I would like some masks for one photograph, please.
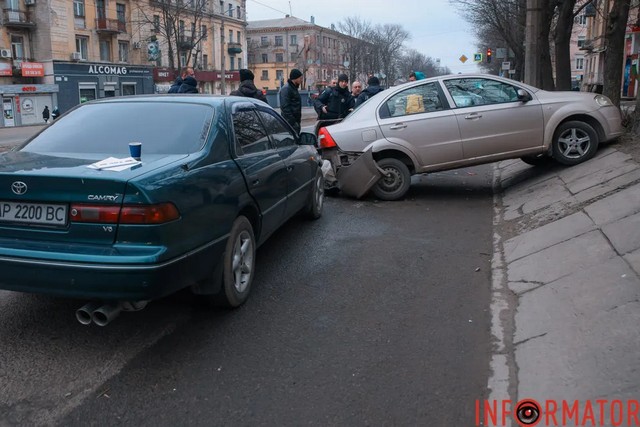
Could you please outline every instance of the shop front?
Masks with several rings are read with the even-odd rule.
[[[198,83],[199,92],[205,94],[222,94],[222,73],[219,71],[211,71],[195,70],[195,77]],[[153,72],[156,93],[167,93],[177,76],[177,71],[164,67],[156,67]],[[239,71],[227,71],[224,76],[225,80],[226,94],[238,88],[240,79],[239,76]]]
[[[57,103],[58,85],[28,84],[15,84],[13,85],[0,85],[0,94],[2,101],[2,118],[0,122],[0,126],[7,127],[22,126],[36,124],[44,124],[43,112],[46,106],[50,113]]]
[[[152,67],[105,64],[73,63],[61,63],[53,62],[54,81],[59,87],[58,104],[61,114],[81,103],[97,99],[120,96],[154,94],[154,87]]]

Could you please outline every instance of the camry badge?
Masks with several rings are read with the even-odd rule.
[[[14,194],[18,195],[22,195],[26,193],[28,188],[26,184],[25,183],[20,181],[16,181],[11,184],[11,189]]]

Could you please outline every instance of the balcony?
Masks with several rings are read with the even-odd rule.
[[[3,18],[3,22],[4,26],[8,28],[21,29],[26,29],[35,28],[36,24],[32,22],[30,18],[29,13],[23,11],[11,9],[4,9]]]
[[[178,41],[178,46],[180,50],[190,50],[194,48],[196,43],[195,42],[194,38],[192,36],[184,35],[180,35]]]
[[[228,42],[227,49],[229,54],[238,54],[242,53],[242,46],[240,43],[236,43],[230,42],[229,44]]]
[[[98,33],[109,34],[126,33],[126,23],[116,19],[98,18],[96,20],[96,30]]]

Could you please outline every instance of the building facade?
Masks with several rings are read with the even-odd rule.
[[[217,1],[198,0],[5,0],[0,30],[0,93],[3,109],[0,127],[43,123],[42,112],[47,105],[51,111],[56,105],[62,114],[82,102],[108,97],[166,92],[176,77],[178,65],[194,66],[201,93],[228,93],[238,86],[238,69],[246,64],[246,0]],[[167,28],[160,17],[172,16],[180,25],[177,33],[169,40]]]
[[[284,18],[258,21],[249,21],[247,29],[247,39],[249,68],[254,72],[256,87],[268,90],[279,89],[287,80],[291,69],[296,68],[303,72],[304,78],[302,88],[308,90],[322,89],[341,73],[348,73],[349,65],[349,47],[353,39],[337,31],[316,25],[313,16],[309,22],[288,15]]]

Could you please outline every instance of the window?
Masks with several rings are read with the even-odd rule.
[[[266,131],[253,110],[242,110],[234,113],[232,117],[235,139],[236,154],[240,156],[247,154],[263,152],[271,149],[268,135]]]
[[[86,37],[76,37],[76,52],[79,52],[82,60],[87,60],[88,58],[88,38]]]
[[[584,58],[582,57],[577,57],[576,60],[575,69],[578,70],[583,70],[584,68]]]
[[[269,80],[268,71],[269,70],[262,70],[261,76],[261,80]]]
[[[268,54],[264,53],[261,55],[262,59],[262,63],[268,63]]]
[[[235,68],[235,57],[230,57],[230,70],[234,70]]]
[[[233,30],[229,30],[228,32],[229,36],[228,41],[229,43],[233,43]]]
[[[222,0],[220,0],[220,11],[223,15],[225,11],[224,5],[224,1]]]
[[[381,118],[393,117],[443,110],[444,108],[437,89],[436,83],[428,83],[405,90],[395,95],[386,102],[381,109],[380,114]]]
[[[237,61],[238,69],[242,69],[242,58],[238,58]]]
[[[274,60],[277,62],[284,62],[283,57],[283,53],[276,53],[275,56],[276,59]]]
[[[11,45],[13,58],[16,60],[22,60],[25,58],[24,45],[24,38],[21,36],[11,35]]]
[[[203,54],[202,57],[202,68],[205,70],[209,69],[208,68],[208,56],[207,54]]]
[[[122,95],[123,96],[131,96],[136,94],[136,84],[134,83],[122,83],[121,89]]]
[[[283,36],[275,36],[275,46],[283,46]]]
[[[297,45],[297,35],[291,35],[290,38],[290,45]]]
[[[579,25],[584,26],[586,25],[587,17],[584,13],[576,17],[574,22]]]
[[[261,46],[266,47],[264,46],[268,46],[268,37],[264,36],[261,36]]]
[[[118,57],[120,62],[128,62],[129,44],[130,43],[126,42],[119,41],[118,44]]]
[[[242,38],[241,35],[242,33],[239,31],[237,31],[237,40],[236,38],[237,43],[241,43]]]
[[[276,80],[281,81],[285,80],[284,79],[284,74],[283,70],[276,70]]]
[[[236,18],[240,19],[241,17],[242,19],[242,12],[240,10],[240,6],[236,6]]]
[[[467,79],[454,79],[445,81],[445,85],[453,98],[457,107],[464,107],[478,105],[496,104],[501,103],[518,101],[517,90],[512,86],[508,84],[487,79],[477,78],[471,78]]]
[[[103,61],[111,61],[111,42],[108,40],[100,40],[99,44],[100,50],[100,59]]]
[[[116,6],[116,14],[118,22],[123,23],[127,22],[126,21],[125,5],[123,4],[117,3]]]
[[[74,12],[74,16],[77,17],[84,17],[85,15],[85,5],[84,0],[74,0],[73,4]]]
[[[229,2],[227,14],[229,17],[233,17],[233,5],[230,3]]]
[[[291,52],[290,55],[290,61],[292,62],[296,62],[298,58],[299,53]]]
[[[96,99],[96,89],[95,85],[89,85],[83,86],[82,83],[79,87],[79,102],[82,103],[94,100]]]
[[[262,111],[257,111],[258,114],[263,122],[268,134],[270,135],[276,147],[277,148],[286,147],[295,145],[295,136],[291,133],[283,122],[275,116],[269,113]]]
[[[153,18],[153,31],[157,33],[160,32],[160,16],[158,15],[154,15]]]
[[[102,20],[106,19],[106,13],[105,0],[96,0],[96,2],[97,18]]]
[[[202,40],[206,40],[207,38],[207,29],[206,25],[201,25],[200,30],[200,35]]]
[[[586,36],[578,36],[578,39],[577,44],[578,48],[582,48],[584,45],[586,40]]]

